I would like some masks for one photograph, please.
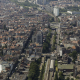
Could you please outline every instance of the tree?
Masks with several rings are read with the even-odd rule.
[[[42,68],[39,80],[42,80],[45,68],[45,65],[43,65]]]
[[[53,43],[56,44],[56,40],[54,39],[53,38]]]
[[[43,53],[46,52],[48,52],[48,45],[49,47],[48,43],[44,42],[43,45]]]
[[[59,72],[59,80],[64,80],[64,77],[63,72]]]
[[[58,80],[58,72],[56,72],[55,75],[54,80]]]
[[[71,76],[73,76],[73,73],[71,73]]]
[[[77,51],[73,51],[72,54],[74,64],[75,62],[75,61],[77,58]]]
[[[45,42],[43,44],[43,53],[45,53],[49,52],[50,42],[51,33],[50,31],[47,35]]]
[[[77,51],[73,51],[73,52],[69,54],[73,59],[74,64],[75,62],[75,61],[77,58]]]
[[[56,59],[55,61],[55,67],[59,66],[58,65],[58,61]]]
[[[39,65],[41,62],[41,58],[40,58],[36,60],[36,63]]]
[[[55,21],[54,20],[54,17],[53,17],[48,20],[51,22]]]
[[[60,19],[58,17],[58,22],[60,22]]]
[[[76,56],[77,52],[78,51],[73,51],[72,53],[72,57],[75,58],[77,58],[77,54]]]
[[[38,80],[39,72],[39,67],[37,63],[36,62],[32,62],[30,65],[29,73],[28,78],[28,80],[32,80],[30,79],[34,80]]]
[[[60,12],[67,12],[67,9],[60,9]]]
[[[28,78],[28,80],[32,80],[32,78]]]
[[[55,35],[57,35],[57,32],[55,32]]]
[[[76,76],[76,79],[80,79],[80,77],[78,76]]]
[[[72,77],[71,80],[74,80]]]
[[[70,80],[70,78],[68,76],[66,80]]]
[[[56,50],[55,49],[55,46],[52,46],[51,52],[52,51]]]

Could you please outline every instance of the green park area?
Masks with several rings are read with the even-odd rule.
[[[38,6],[38,5],[27,2],[29,1],[27,0],[24,2],[19,2],[16,0],[8,0],[15,3],[20,6],[23,6],[25,8],[34,7],[32,8],[37,8]]]

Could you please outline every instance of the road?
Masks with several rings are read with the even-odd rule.
[[[57,54],[58,56],[60,46],[59,45],[59,40],[60,28],[58,26],[56,33],[57,31]]]
[[[51,41],[50,44],[52,48],[53,45],[53,39],[54,35],[52,35]]]
[[[56,41],[57,43],[56,47],[57,55],[58,55],[60,47],[59,44],[59,38],[60,34],[59,36],[60,32],[60,27],[58,26],[56,27],[57,37]],[[52,35],[51,42],[50,44],[53,45],[53,39],[54,35]],[[58,24],[59,24],[59,23],[58,22]],[[53,31],[53,30],[52,29],[52,31]]]
[[[51,72],[49,72],[49,79],[47,80],[54,80],[53,71]]]
[[[40,64],[40,69],[41,71],[43,64],[44,66],[44,61],[45,57],[42,57],[41,66]]]
[[[50,65],[50,59],[48,59],[46,63],[45,71],[44,75],[44,79],[42,80],[54,80],[53,71],[51,72],[49,71]]]
[[[50,43],[51,47],[52,50],[53,42],[54,35],[52,35]],[[51,33],[55,31],[53,29]]]
[[[49,74],[49,69],[50,63],[50,59],[48,59],[46,63],[46,66],[44,75],[44,79],[42,80],[48,80]]]
[[[43,11],[52,17],[54,17],[54,15],[50,13],[45,10],[43,10]]]

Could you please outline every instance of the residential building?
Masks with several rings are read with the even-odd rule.
[[[42,44],[43,40],[43,36],[42,31],[38,31],[37,34],[33,35],[32,38],[32,42],[35,43],[35,42],[41,44]]]

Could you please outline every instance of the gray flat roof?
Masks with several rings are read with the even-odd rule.
[[[74,64],[58,64],[58,69],[73,69],[74,68]]]

